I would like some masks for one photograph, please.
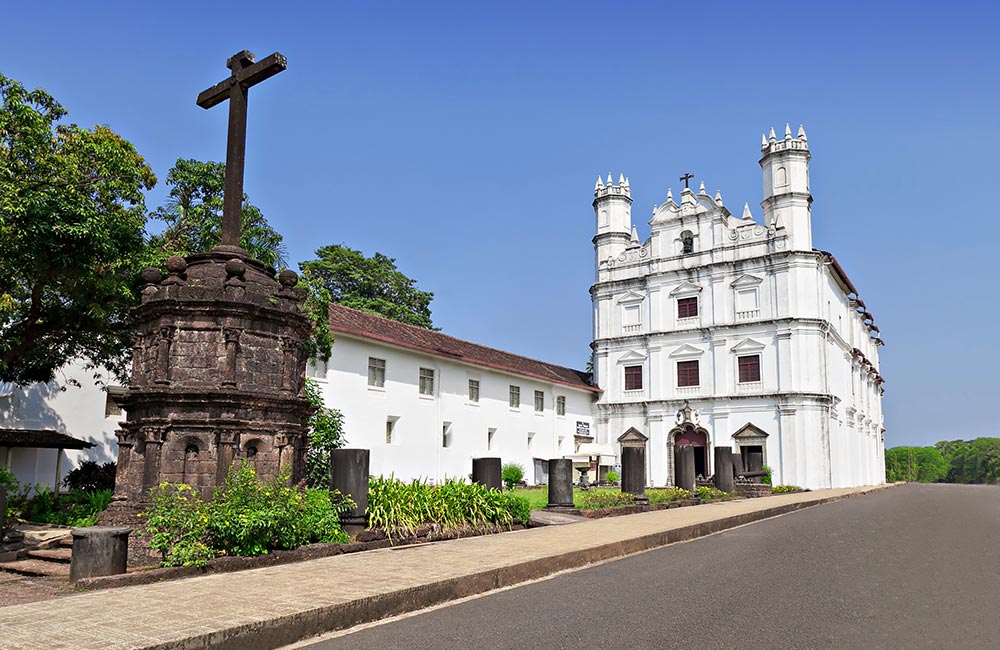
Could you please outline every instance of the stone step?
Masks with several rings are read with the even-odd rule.
[[[0,570],[9,571],[23,575],[34,576],[61,577],[68,577],[70,572],[70,567],[68,563],[46,561],[35,559],[27,559],[10,562],[0,563]]]
[[[58,539],[58,546],[65,548],[72,548],[73,544],[73,540],[72,536],[67,536]]]
[[[26,553],[29,558],[54,562],[67,563],[71,562],[72,548],[59,547],[57,548],[31,550]]]

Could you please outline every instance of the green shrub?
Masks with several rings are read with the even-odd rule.
[[[713,486],[697,486],[696,491],[697,497],[703,500],[711,500],[731,496],[727,493]]]
[[[773,486],[771,490],[772,494],[778,494],[791,493],[803,491],[801,487],[796,486],[792,485],[780,485],[776,486]]]
[[[387,477],[371,477],[369,484],[369,528],[382,528],[390,535],[410,535],[419,526],[432,523],[440,525],[445,530],[468,526],[480,526],[485,524],[510,525],[519,517],[524,520],[526,511],[531,512],[527,500],[487,488],[483,485],[465,483],[463,479],[448,479],[439,485],[432,485],[422,480],[405,483],[391,476]]]
[[[89,460],[85,460],[76,468],[69,472],[63,481],[63,485],[73,490],[95,491],[100,490],[114,490],[116,475],[116,463],[112,461],[102,464]]]
[[[518,484],[522,482],[524,478],[524,468],[522,465],[515,463],[507,463],[502,466],[501,473],[502,480],[508,490],[512,490],[516,484]]]
[[[160,553],[163,566],[203,566],[218,553],[206,543],[208,534],[209,516],[207,506],[195,489],[185,484],[163,483],[149,491],[150,505],[145,512],[138,514],[145,520],[146,534],[150,536],[149,548]]]
[[[343,429],[343,415],[339,410],[326,407],[316,380],[308,377],[305,382],[304,389],[305,397],[315,409],[308,421],[308,444],[305,462],[305,481],[307,487],[324,490],[329,489],[331,476],[331,451],[343,446],[346,442]]]
[[[530,518],[531,508],[529,499],[511,492],[507,492],[502,494],[505,506],[510,513],[515,523],[519,522],[524,525],[528,524]]]
[[[694,498],[692,493],[678,487],[648,489],[645,493],[651,504],[666,503],[676,501],[682,501]]]
[[[620,476],[618,472],[611,470],[613,471],[608,471],[605,475],[605,479],[612,484],[617,484],[618,480],[619,480]]]
[[[580,508],[589,510],[621,506],[635,505],[635,495],[630,493],[613,490],[597,490],[581,493],[577,499],[578,504]]]
[[[764,465],[762,469],[766,474],[762,478],[762,483],[769,485],[772,483],[772,475],[773,471],[770,466]]]

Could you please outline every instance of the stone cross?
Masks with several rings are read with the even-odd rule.
[[[241,228],[248,89],[286,69],[288,60],[277,51],[259,62],[255,62],[254,53],[244,50],[229,58],[226,65],[232,72],[231,76],[199,94],[196,101],[201,108],[208,109],[228,99],[229,103],[229,116],[221,244],[231,246],[240,246]]]
[[[685,188],[689,188],[689,180],[695,177],[694,176],[694,175],[690,173],[685,173],[682,177],[678,178],[685,183]]]

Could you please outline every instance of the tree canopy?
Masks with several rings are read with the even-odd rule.
[[[971,441],[959,440],[938,442],[935,446],[949,463],[947,481],[954,483],[1000,483],[1000,438],[988,437],[981,437]]]
[[[160,266],[169,255],[184,256],[209,250],[221,243],[225,164],[211,161],[205,162],[192,159],[178,159],[167,174],[166,181],[170,188],[168,201],[149,216],[165,223],[167,227],[162,234],[151,237],[149,242],[154,264]],[[261,212],[244,194],[242,208],[241,246],[253,257],[275,268],[287,266],[283,237],[269,225]]]
[[[130,143],[106,126],[83,127],[58,123],[68,112],[44,90],[26,90],[21,84],[0,74],[0,278],[0,380],[21,383],[52,380],[56,370],[75,357],[122,372],[131,329],[127,312],[137,302],[138,274],[145,259],[144,226],[146,215],[143,193],[157,182],[151,169]]]
[[[885,452],[886,479],[891,482],[901,481],[924,482],[939,482],[946,479],[949,469],[949,463],[935,447],[917,447],[908,446],[891,448]]]
[[[417,289],[416,282],[398,270],[394,259],[377,252],[371,257],[343,245],[324,246],[316,251],[317,259],[300,263],[302,273],[318,282],[328,291],[331,302],[388,318],[414,326],[433,329],[429,304],[433,298],[433,293]]]

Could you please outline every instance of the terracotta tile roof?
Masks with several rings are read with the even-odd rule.
[[[465,341],[434,331],[409,325],[357,310],[337,305],[330,305],[330,329],[335,333],[347,334],[417,351],[434,356],[508,372],[593,392],[601,392],[599,388],[590,384],[586,373]]]
[[[93,443],[74,438],[64,433],[51,430],[9,429],[0,429],[0,447],[54,448],[63,449],[84,449],[94,447]]]

